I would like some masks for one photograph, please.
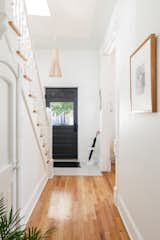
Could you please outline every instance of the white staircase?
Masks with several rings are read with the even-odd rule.
[[[36,62],[31,40],[28,23],[27,15],[25,6],[25,2],[22,0],[6,0],[5,3],[5,12],[7,15],[5,21],[6,26],[7,30],[7,35],[12,53],[19,66],[19,79],[21,87],[22,96],[24,100],[27,110],[33,129],[44,163],[47,169],[51,159],[50,142],[50,137],[49,133],[51,129],[47,116],[44,97],[41,83]]]

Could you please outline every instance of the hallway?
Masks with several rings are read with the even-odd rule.
[[[84,177],[58,176],[51,180],[49,180],[31,217],[29,221],[29,225],[37,225],[45,231],[51,226],[55,226],[56,230],[51,239],[58,240],[99,240],[103,239],[112,240],[127,240],[129,239],[118,213],[113,203],[114,170],[110,173],[105,174],[101,177]]]
[[[19,239],[24,240],[24,234],[35,234],[34,225],[42,237],[35,237],[30,239],[76,240],[160,240],[160,191],[158,183],[160,182],[160,150],[159,146],[160,138],[160,98],[159,93],[160,77],[159,73],[160,43],[160,1],[156,0],[141,1],[119,0],[39,0],[37,6],[37,1],[29,0],[0,0],[0,204],[0,208],[7,210],[0,212],[0,239],[16,239],[13,234],[20,230],[22,235]],[[43,232],[54,227],[55,231],[49,238],[44,238]],[[9,212],[17,213],[22,217],[19,222],[15,223],[18,218],[14,217],[12,223]],[[15,228],[3,223],[4,216]]]

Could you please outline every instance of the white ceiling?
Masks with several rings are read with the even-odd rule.
[[[114,5],[117,0],[48,0],[49,8],[51,12],[51,16],[29,16],[29,22],[33,41],[34,47],[42,49],[47,49],[55,47],[66,48],[96,48],[100,47],[104,37],[106,29],[108,23],[113,10]],[[55,44],[55,35],[57,35],[57,40]],[[56,18],[53,16],[56,11]]]

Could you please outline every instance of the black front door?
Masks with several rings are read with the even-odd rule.
[[[53,159],[77,159],[78,157],[77,141],[78,135],[78,116],[77,111],[78,113],[77,104],[77,88],[46,88],[46,101],[47,107],[51,108],[52,114],[53,136]]]

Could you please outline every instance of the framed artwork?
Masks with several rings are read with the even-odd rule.
[[[156,36],[155,34],[151,34],[137,49],[131,56],[130,59],[130,84],[131,104],[131,108],[132,112],[157,112],[157,98],[156,94],[157,90],[156,83]]]

